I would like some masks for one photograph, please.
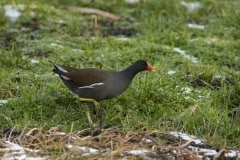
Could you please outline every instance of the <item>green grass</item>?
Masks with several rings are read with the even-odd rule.
[[[136,4],[128,4],[123,1],[84,1],[49,1],[43,0],[36,2],[23,0],[21,1],[1,1],[0,18],[0,99],[8,99],[8,103],[0,106],[0,120],[1,128],[11,128],[17,126],[20,130],[26,127],[30,128],[37,127],[48,129],[53,126],[59,126],[68,132],[74,122],[74,130],[80,130],[87,126],[87,122],[82,104],[76,101],[72,94],[67,90],[59,78],[52,73],[53,66],[47,61],[51,60],[63,64],[82,68],[91,67],[120,70],[125,68],[134,61],[140,59],[146,59],[158,69],[155,73],[145,72],[138,74],[131,85],[124,94],[115,99],[99,102],[104,110],[104,124],[112,124],[116,126],[121,126],[122,131],[137,131],[155,129],[166,131],[180,131],[195,135],[206,140],[209,144],[220,147],[233,146],[240,147],[240,137],[239,133],[240,79],[239,73],[240,65],[239,49],[240,37],[240,12],[238,7],[240,2],[236,1],[200,1],[202,7],[193,12],[188,12],[185,7],[181,5],[180,1],[142,1]],[[94,28],[92,15],[72,12],[65,8],[69,5],[97,8],[113,13],[123,18],[120,22],[114,22],[97,15],[99,29]],[[4,15],[3,4],[24,4],[25,8],[17,22],[13,23]],[[133,35],[126,41],[122,41],[116,38],[125,36],[101,36],[97,32],[109,29],[131,29]],[[177,47],[185,50],[187,54],[198,58],[198,63],[194,63],[173,50]],[[187,27],[188,22],[204,25],[206,29],[202,30]],[[192,114],[190,109],[194,105],[198,106]],[[176,71],[175,75],[167,75],[170,70]],[[39,60],[39,63],[31,63],[31,59]],[[96,124],[99,120],[92,115]],[[30,15],[34,12],[34,16]]]

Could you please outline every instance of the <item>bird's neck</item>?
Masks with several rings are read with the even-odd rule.
[[[141,71],[137,70],[139,69],[131,65],[130,67],[129,65],[129,67],[122,71],[122,73],[126,75],[131,79],[133,79],[136,74],[140,72]]]

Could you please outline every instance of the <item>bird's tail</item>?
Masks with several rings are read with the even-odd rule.
[[[55,69],[53,69],[53,72],[57,74],[61,74],[62,72],[66,72],[65,73],[69,71],[66,70],[60,65],[52,61],[48,61],[54,65]]]

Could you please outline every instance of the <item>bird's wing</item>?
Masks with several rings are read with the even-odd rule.
[[[92,85],[93,84],[97,83],[101,83],[105,81],[107,79],[111,72],[98,69],[88,68],[86,69],[75,69],[68,72],[62,73],[63,75],[67,77],[71,80],[73,81],[80,86]]]
[[[57,64],[53,62],[51,62],[55,67],[55,68],[53,71],[59,75],[62,79],[66,80],[70,80],[74,82],[80,87],[84,86],[88,86],[93,84],[100,83],[104,82],[110,75],[113,71],[107,71],[99,69],[89,68],[83,69],[79,69],[71,67],[62,66]]]

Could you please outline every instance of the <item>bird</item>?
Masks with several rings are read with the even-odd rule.
[[[131,83],[136,74],[146,70],[155,72],[155,68],[149,63],[145,60],[138,60],[133,63],[125,69],[120,71],[108,70],[99,69],[95,68],[77,68],[60,65],[50,60],[54,67],[53,72],[59,76],[65,85],[76,97],[80,102],[86,102],[93,103],[93,104],[98,112],[100,109],[99,101],[115,98],[124,92],[128,87]],[[92,126],[93,122],[90,115],[89,110],[86,110],[86,114],[89,124]]]

